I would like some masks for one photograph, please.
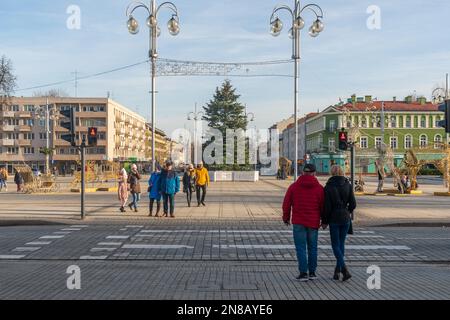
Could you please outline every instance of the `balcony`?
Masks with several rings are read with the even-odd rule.
[[[15,112],[13,111],[4,111],[0,113],[1,116],[7,118],[14,118],[15,116]]]
[[[27,140],[21,139],[19,140],[18,141],[18,145],[21,146],[31,146],[31,140]]]
[[[31,126],[27,125],[20,125],[19,127],[19,131],[22,132],[30,132],[31,130]]]
[[[15,146],[15,140],[11,139],[1,139],[0,142],[2,146]]]
[[[20,111],[19,113],[18,111],[16,115],[20,118],[31,118],[32,116],[31,112],[27,111]]]
[[[16,127],[17,126],[11,125],[3,125],[3,131],[6,132],[10,132],[15,131]]]

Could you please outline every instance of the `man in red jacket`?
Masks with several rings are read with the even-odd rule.
[[[283,204],[283,220],[286,225],[290,224],[292,215],[293,233],[300,273],[296,280],[305,281],[316,279],[317,257],[318,232],[320,225],[320,219],[324,204],[324,189],[315,176],[316,169],[313,164],[306,164],[303,169],[303,175],[289,187],[286,193]],[[308,250],[308,254],[306,251],[306,246]]]

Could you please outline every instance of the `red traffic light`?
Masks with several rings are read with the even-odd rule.
[[[347,142],[347,132],[340,132],[339,135],[339,139],[340,141],[344,141]]]
[[[93,127],[89,128],[89,136],[94,137],[98,136],[97,135],[97,128]]]

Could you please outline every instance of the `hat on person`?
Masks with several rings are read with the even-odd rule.
[[[316,169],[315,165],[311,164],[306,164],[303,169],[303,172],[311,173],[316,172]]]

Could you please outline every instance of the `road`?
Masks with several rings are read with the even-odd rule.
[[[138,223],[132,220],[108,224],[95,222],[83,224],[0,227],[0,299],[252,299],[450,299],[450,245],[450,231],[446,228],[401,228],[397,227],[381,228],[356,228],[354,235],[349,238],[347,250],[348,264],[354,276],[348,283],[335,282],[331,280],[334,264],[328,232],[320,231],[318,280],[300,283],[294,279],[297,274],[295,253],[290,229],[274,221],[252,220],[182,220],[156,219]],[[381,268],[381,290],[369,290],[367,286],[367,268],[373,264]],[[67,289],[67,267],[77,265],[81,271],[81,290],[71,290]]]

